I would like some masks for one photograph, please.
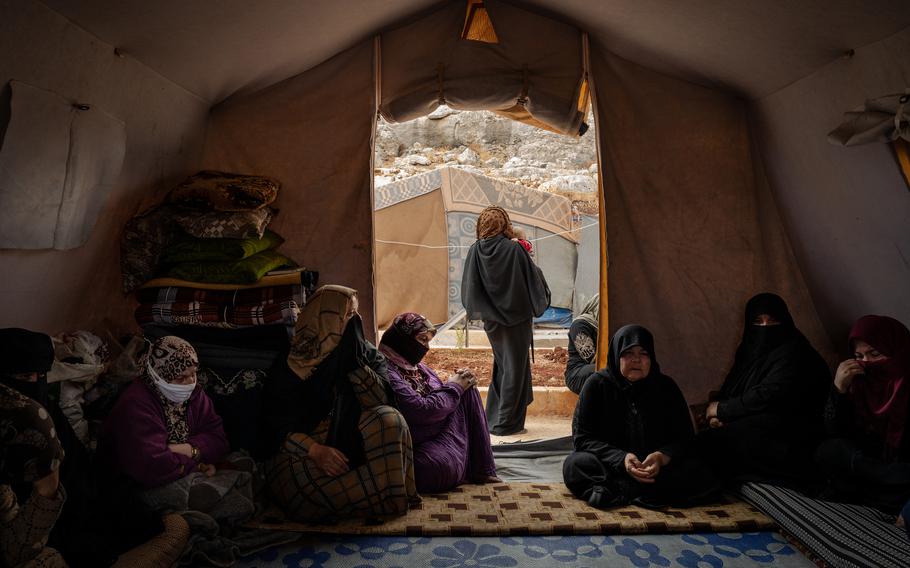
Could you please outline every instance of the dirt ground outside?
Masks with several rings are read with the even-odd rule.
[[[470,368],[478,378],[478,386],[488,386],[491,382],[493,362],[492,350],[484,349],[452,349],[436,348],[429,351],[423,361],[438,373],[441,379],[445,380],[450,373],[454,373],[457,368]],[[565,386],[564,374],[567,353],[564,348],[558,347],[551,349],[535,349],[535,361],[532,365],[532,386]]]

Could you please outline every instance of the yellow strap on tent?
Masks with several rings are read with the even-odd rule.
[[[284,285],[288,285],[301,284],[301,271],[284,274],[266,275],[257,282],[250,284],[237,284],[203,283],[184,280],[176,278],[163,277],[150,280],[139,287],[139,289],[169,287],[179,287],[210,290],[238,290],[260,288]]]
[[[899,138],[899,139],[894,140],[892,144],[898,161],[902,171],[905,181],[910,189],[910,144],[905,140]]]

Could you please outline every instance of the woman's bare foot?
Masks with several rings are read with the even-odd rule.
[[[494,475],[490,475],[488,476],[483,476],[476,479],[474,481],[475,484],[485,484],[498,483],[502,483],[502,480],[498,477]]]

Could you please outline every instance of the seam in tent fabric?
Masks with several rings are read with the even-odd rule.
[[[470,248],[471,245],[427,245],[423,244],[398,241],[392,241],[377,239],[374,241],[378,243],[413,246],[422,248],[435,249],[449,249]],[[542,237],[531,239],[527,239],[531,242],[535,242],[585,229],[599,225],[599,223],[592,223],[567,231],[563,231]]]

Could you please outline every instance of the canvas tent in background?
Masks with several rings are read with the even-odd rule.
[[[904,0],[709,1],[696,3],[649,0],[485,1],[499,44],[461,39],[466,4],[462,1],[396,0],[381,2],[226,0],[215,9],[209,3],[130,0],[0,0],[0,133],[9,124],[9,83],[12,79],[99,108],[126,125],[124,163],[84,245],[68,250],[1,250],[0,325],[27,327],[52,333],[76,329],[131,331],[133,299],[121,296],[117,243],[125,222],[187,175],[208,167],[271,176],[282,182],[275,228],[286,238],[285,249],[298,262],[320,271],[322,279],[358,288],[368,335],[374,330],[372,140],[377,112],[394,121],[425,115],[443,101],[456,108],[516,112],[517,107],[556,130],[572,135],[579,126],[578,103],[587,83],[595,102],[602,198],[601,241],[603,325],[610,331],[633,320],[655,330],[662,367],[696,400],[721,380],[737,341],[743,303],[755,291],[781,292],[808,338],[830,358],[853,320],[866,313],[884,313],[910,323],[910,195],[889,147],[883,144],[846,148],[829,145],[825,135],[866,98],[904,92],[910,72],[910,5]]]
[[[418,311],[437,324],[445,322],[461,311],[461,282],[464,263],[469,247],[476,241],[476,219],[480,211],[489,205],[498,205],[507,210],[513,223],[534,245],[535,260],[544,273],[551,290],[551,307],[572,310],[577,261],[576,231],[573,226],[570,201],[565,197],[501,181],[453,167],[445,167],[387,184],[375,189],[375,252],[376,310],[378,326],[383,330],[399,312]]]

